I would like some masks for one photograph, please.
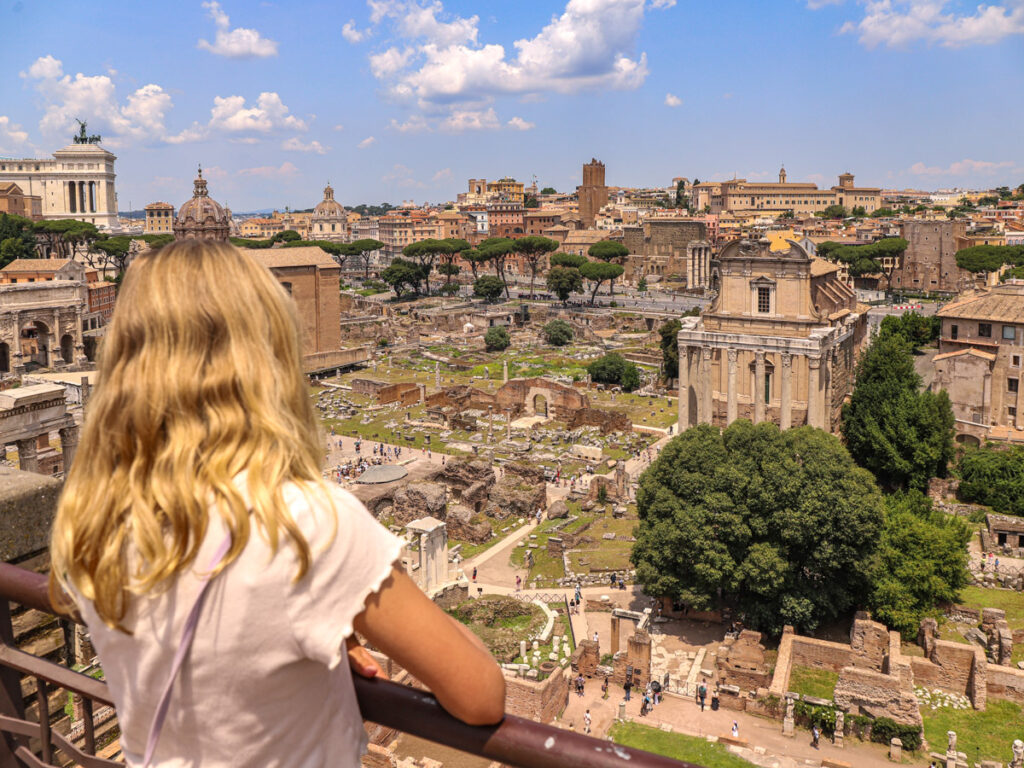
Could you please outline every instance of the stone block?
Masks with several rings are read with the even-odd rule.
[[[18,560],[47,548],[53,519],[62,485],[59,480],[43,475],[0,466],[0,561],[8,562]]]

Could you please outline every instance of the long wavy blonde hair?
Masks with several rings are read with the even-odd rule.
[[[305,574],[311,559],[309,546],[282,500],[282,485],[289,480],[320,484],[321,439],[300,363],[300,345],[293,303],[269,271],[231,245],[186,239],[136,259],[128,270],[101,349],[97,387],[89,405],[82,438],[59,504],[51,541],[51,596],[57,601],[67,585],[92,602],[101,619],[120,630],[131,596],[161,589],[191,564],[206,533],[211,512],[219,514],[232,534],[232,544],[221,570],[244,550],[254,521],[275,551],[283,537],[291,541],[298,559],[297,580]],[[246,469],[251,504],[247,504],[233,480]]]

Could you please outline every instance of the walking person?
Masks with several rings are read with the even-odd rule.
[[[731,734],[733,739],[739,739],[739,731],[738,722],[734,720],[732,725]]]
[[[477,582],[477,578],[478,572],[477,567],[474,566],[472,574],[472,579],[474,583]]]
[[[602,698],[605,701],[608,697],[608,687],[609,681],[607,675],[603,681],[601,686]]]
[[[517,575],[516,578],[516,592],[522,591],[521,590],[522,581],[521,576]]]
[[[188,239],[139,255],[126,270],[112,321],[106,328],[98,378],[74,467],[65,482],[50,540],[51,593],[59,606],[79,608],[100,659],[117,712],[121,746],[129,766],[201,765],[205,767],[299,765],[315,768],[356,768],[367,743],[351,675],[376,676],[381,670],[355,638],[356,631],[433,690],[447,711],[473,725],[497,723],[504,715],[505,680],[486,647],[427,598],[397,563],[405,545],[376,521],[355,497],[325,481],[320,470],[324,444],[300,364],[301,344],[294,306],[270,271],[229,244]]]
[[[707,694],[707,690],[706,681],[702,680],[702,681],[698,687],[697,693],[697,697],[700,707],[701,712],[703,712],[705,707],[705,702]]]
[[[591,724],[592,720],[589,708],[587,709],[584,716],[584,734],[591,734]]]
[[[632,686],[630,681],[627,679],[624,684],[624,688],[625,696],[624,700],[627,702],[630,701],[630,695]]]
[[[818,725],[814,724],[811,729],[812,737],[812,747],[819,750],[819,745],[820,731]]]

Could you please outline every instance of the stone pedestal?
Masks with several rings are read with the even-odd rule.
[[[788,695],[786,698],[786,711],[783,722],[783,735],[789,737],[795,737],[794,699]]]
[[[841,710],[836,713],[836,722],[833,740],[834,744],[837,748],[844,748],[845,713]]]
[[[902,754],[902,741],[898,738],[894,737],[890,742],[889,759],[895,762],[901,762]]]
[[[624,701],[619,703],[618,714],[618,718],[621,722],[626,720],[626,705]]]

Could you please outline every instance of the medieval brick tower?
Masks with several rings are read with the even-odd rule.
[[[588,229],[596,226],[596,215],[608,201],[608,192],[605,183],[605,165],[593,158],[589,163],[583,165],[582,185],[577,188],[577,192],[579,211],[583,226]]]

